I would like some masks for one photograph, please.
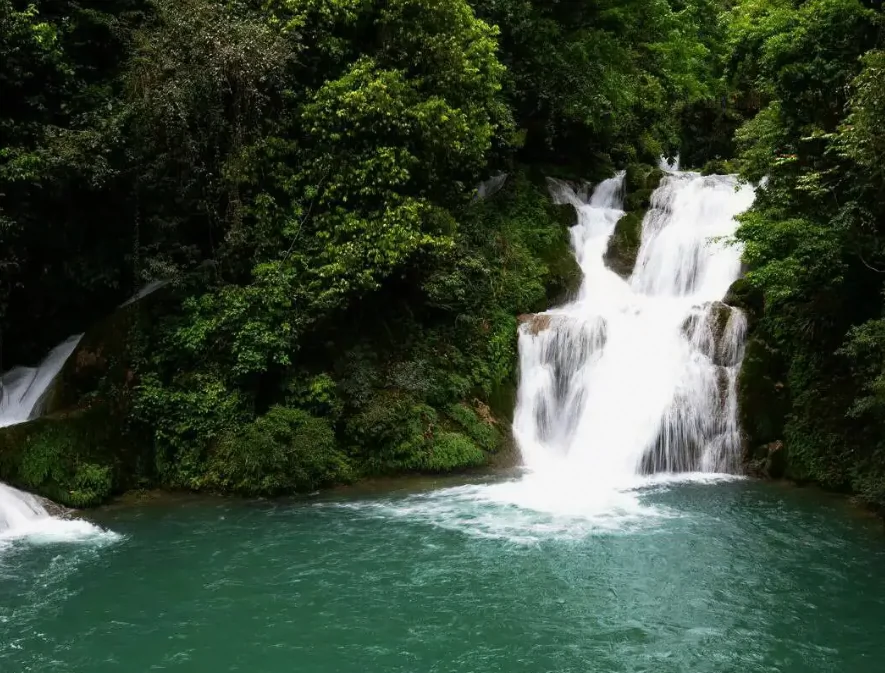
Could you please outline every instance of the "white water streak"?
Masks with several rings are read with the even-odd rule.
[[[17,367],[0,376],[0,428],[25,422],[40,415],[47,390],[79,343],[82,335],[77,335],[66,340],[53,349],[38,367]]]
[[[729,241],[737,226],[734,217],[753,204],[754,190],[728,176],[703,176],[671,170],[651,199],[653,204],[643,223],[642,240],[635,271],[627,282],[605,266],[604,256],[618,220],[622,217],[624,174],[601,183],[589,198],[564,183],[550,183],[554,200],[575,205],[579,220],[572,232],[575,253],[585,276],[577,300],[548,312],[550,326],[524,325],[520,336],[521,382],[514,428],[527,468],[562,488],[572,481],[584,491],[593,486],[635,486],[637,475],[665,472],[734,473],[739,467],[739,431],[737,418],[736,375],[742,358],[746,321],[742,314],[720,302],[741,271],[741,248]]]

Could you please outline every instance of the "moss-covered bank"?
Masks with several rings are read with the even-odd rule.
[[[145,440],[127,432],[103,405],[87,409],[53,415],[0,430],[0,480],[71,507],[88,507],[100,504],[116,493],[152,484],[150,457]]]

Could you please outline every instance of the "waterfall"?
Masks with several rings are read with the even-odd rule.
[[[39,416],[42,412],[46,394],[50,386],[80,341],[82,334],[69,338],[54,348],[38,367],[17,367],[0,376],[0,428],[21,423]]]
[[[54,348],[38,367],[17,367],[0,376],[0,428],[18,424],[37,417],[41,414],[47,391],[79,342],[82,334],[68,339]],[[38,498],[8,486],[0,482],[0,540],[17,535],[46,530],[47,525],[52,526],[58,521],[52,518]],[[84,521],[74,526],[75,530],[83,529]]]
[[[556,202],[573,204],[579,219],[571,233],[574,251],[585,277],[575,301],[535,317],[522,325],[519,340],[521,379],[513,429],[529,471],[578,480],[585,488],[590,481],[609,486],[633,483],[638,475],[681,472],[733,473],[739,470],[740,452],[736,381],[743,354],[746,318],[739,310],[728,307],[721,301],[741,271],[741,249],[729,239],[737,228],[735,217],[753,204],[754,190],[731,176],[702,176],[670,166],[643,221],[641,243],[634,272],[627,281],[605,266],[604,257],[611,237],[623,212],[624,174],[600,183],[588,199],[585,191],[551,180],[551,192]]]

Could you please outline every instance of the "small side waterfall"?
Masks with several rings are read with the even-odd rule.
[[[550,182],[554,200],[575,206],[579,221],[572,231],[573,247],[585,277],[576,301],[536,317],[522,326],[520,338],[521,378],[514,428],[527,467],[534,473],[556,473],[565,478],[614,486],[634,482],[637,475],[665,472],[735,473],[739,467],[739,435],[736,388],[746,329],[745,315],[720,301],[741,271],[741,249],[727,240],[736,230],[735,216],[753,205],[754,189],[729,176],[704,177],[667,166],[670,171],[653,197],[652,206],[644,220],[640,250],[633,276],[626,281],[605,266],[604,256],[618,221],[623,215],[624,174],[600,183],[590,198],[564,183]]]
[[[0,428],[18,424],[36,418],[41,414],[47,391],[65,363],[75,349],[82,335],[78,335],[68,339],[53,349],[38,367],[17,367],[0,376]],[[39,530],[55,521],[37,497],[0,483],[0,539]]]
[[[10,426],[38,417],[42,412],[46,394],[51,384],[77,346],[82,336],[81,334],[71,337],[54,348],[38,367],[17,367],[0,376],[0,427]]]
[[[0,537],[9,532],[26,528],[41,520],[51,518],[46,509],[39,499],[32,495],[0,483]]]

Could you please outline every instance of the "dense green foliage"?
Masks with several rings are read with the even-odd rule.
[[[749,287],[759,295],[754,331],[743,376],[744,412],[752,448],[782,439],[790,456],[785,468],[789,476],[855,492],[870,502],[885,505],[885,427],[882,423],[885,337],[882,327],[885,272],[885,228],[882,178],[885,78],[880,3],[857,0],[758,0],[739,3],[731,12],[729,77],[733,86],[752,92],[760,103],[760,112],[736,133],[745,176],[753,180],[768,178],[753,210],[744,217],[738,235],[745,244]]]
[[[708,2],[547,3],[538,1],[374,0],[112,0],[0,0],[0,326],[5,361],[34,360],[67,333],[82,330],[148,280],[169,279],[161,301],[91,331],[55,394],[53,407],[84,406],[104,410],[125,439],[152,458],[133,467],[137,479],[167,486],[264,494],[308,490],[373,473],[450,470],[484,464],[504,443],[515,390],[517,316],[560,301],[577,283],[579,272],[568,250],[569,213],[549,204],[542,173],[604,175],[621,161],[652,158],[677,143],[678,110],[707,95],[712,44],[702,33],[715,5]],[[76,504],[87,504],[129,484],[114,459],[76,466],[82,450],[66,446],[53,424],[2,476]],[[502,192],[476,202],[474,185],[500,169],[510,174]]]
[[[659,175],[647,165],[681,150],[683,163],[715,171],[740,166],[748,179],[769,178],[740,232],[750,269],[744,292],[755,318],[744,391],[753,447],[784,439],[789,446],[791,474],[881,498],[885,465],[882,285],[885,256],[881,235],[884,90],[879,3],[856,0],[385,0],[0,0],[0,364],[35,360],[70,332],[83,331],[150,280],[168,280],[160,300],[142,308],[109,343],[89,343],[76,367],[93,372],[61,391],[57,407],[102,408],[136,460],[85,456],[56,474],[46,468],[61,445],[53,440],[6,477],[23,484],[51,483],[89,503],[134,483],[263,494],[310,490],[376,473],[442,472],[485,464],[505,446],[515,387],[517,317],[564,299],[580,273],[567,249],[571,213],[548,202],[544,175],[598,180],[617,167],[629,170],[628,211],[616,239],[626,274],[638,243],[638,226]],[[502,191],[476,199],[478,183],[501,172],[508,175]]]

